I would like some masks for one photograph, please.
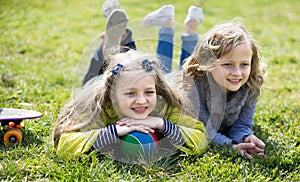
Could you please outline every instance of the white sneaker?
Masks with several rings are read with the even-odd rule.
[[[165,5],[160,8],[150,13],[145,16],[143,22],[145,27],[158,26],[162,26],[165,21],[168,20],[173,20],[175,12],[174,7],[173,5]]]
[[[188,13],[186,18],[184,22],[185,26],[189,20],[194,20],[199,24],[204,20],[204,16],[202,8],[194,6],[190,6],[188,10]]]
[[[120,46],[121,40],[122,40],[122,36],[126,33],[126,29],[128,21],[125,12],[119,9],[116,9],[112,11],[110,15],[107,19],[105,35],[105,41],[104,48],[106,49],[110,48],[114,46]]]
[[[103,3],[102,8],[102,13],[104,17],[108,18],[110,14],[111,14],[113,10],[118,9],[119,9],[119,4],[118,0],[107,0]]]

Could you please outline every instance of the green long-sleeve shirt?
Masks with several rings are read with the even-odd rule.
[[[162,106],[154,110],[151,115],[154,116],[160,117],[176,125],[180,130],[181,135],[185,143],[184,145],[178,145],[172,144],[178,149],[185,152],[190,155],[196,155],[204,153],[206,151],[209,141],[209,139],[205,128],[202,122],[185,114],[182,114],[180,109],[173,107],[170,104],[166,103]],[[62,134],[59,140],[56,152],[59,157],[62,157],[67,154],[76,154],[85,153],[89,151],[99,136],[99,134],[106,126],[113,125],[120,120],[113,108],[112,105],[108,105],[103,111],[100,116],[99,120],[94,124],[86,129],[79,131],[67,132]]]

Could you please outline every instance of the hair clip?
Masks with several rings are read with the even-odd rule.
[[[117,64],[113,70],[112,68],[112,73],[114,76],[118,76],[120,71],[124,66],[121,64]]]
[[[148,59],[146,59],[142,61],[142,65],[143,69],[145,69],[146,72],[149,72],[153,70],[153,66],[151,66],[151,64]]]

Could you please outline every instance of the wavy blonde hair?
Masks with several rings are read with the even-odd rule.
[[[190,76],[195,80],[213,70],[216,62],[219,58],[233,50],[237,46],[243,43],[249,44],[252,50],[251,69],[250,75],[248,80],[246,83],[251,91],[251,96],[254,97],[260,94],[260,88],[264,81],[265,70],[264,66],[261,62],[262,57],[258,47],[255,41],[250,34],[241,23],[228,22],[221,24],[215,26],[199,40],[191,56],[188,58],[183,66],[184,81],[187,82]]]
[[[81,90],[77,96],[64,106],[55,125],[53,136],[54,142],[54,146],[57,146],[60,137],[62,133],[73,131],[79,131],[86,128],[99,120],[100,115],[106,106],[111,103],[110,96],[110,92],[112,89],[113,84],[116,78],[127,72],[135,71],[143,71],[146,73],[142,65],[143,60],[147,59],[153,68],[150,72],[154,73],[156,81],[156,94],[161,96],[164,100],[174,107],[183,108],[182,97],[178,93],[174,86],[166,81],[157,60],[156,56],[133,50],[130,50],[125,53],[120,53],[109,56],[107,62],[109,63],[103,74],[101,79],[95,79],[92,84],[87,83]],[[122,64],[124,67],[119,72],[118,76],[112,74],[112,70],[116,67],[117,64]]]

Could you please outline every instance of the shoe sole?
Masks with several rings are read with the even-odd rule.
[[[166,5],[162,7],[145,16],[143,23],[145,27],[157,26],[161,26],[160,21],[169,19],[173,20],[174,19],[174,15],[175,11],[174,6],[170,5]]]
[[[120,45],[122,35],[125,33],[126,28],[128,20],[125,13],[121,10],[117,9],[115,10],[114,10],[108,18],[107,20],[106,29],[106,41],[105,46],[106,48],[110,48],[114,46]]]

